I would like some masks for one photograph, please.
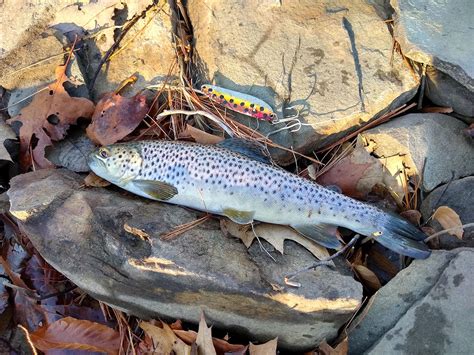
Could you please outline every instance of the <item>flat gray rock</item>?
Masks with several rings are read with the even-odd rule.
[[[474,176],[470,176],[462,179],[457,180],[441,186],[432,191],[424,200],[421,206],[421,211],[424,219],[426,222],[436,209],[440,206],[447,206],[453,209],[459,216],[463,224],[474,223]],[[443,235],[439,237],[440,247],[444,249],[451,249],[459,247],[474,247],[474,227],[465,228],[463,239],[460,240],[453,236],[447,235]],[[440,224],[434,220],[430,220],[429,224],[437,231],[443,230]]]
[[[394,34],[396,39],[400,44],[404,55],[418,62],[432,65],[439,70],[447,74],[472,92],[474,91],[474,48],[471,44],[474,37],[474,28],[473,24],[474,12],[474,2],[470,0],[447,1],[441,0],[390,0],[395,10],[395,21]]]
[[[455,112],[465,116],[464,120],[474,123],[474,91],[470,91],[464,86],[457,82],[448,75],[432,67],[428,67],[427,72],[426,89],[425,94],[434,104],[445,107],[452,107]]]
[[[352,131],[376,117],[409,101],[415,95],[418,85],[418,77],[414,76],[398,54],[392,55],[393,40],[386,24],[382,5],[375,8],[363,1],[316,2],[311,0],[301,1],[230,1],[190,0],[187,5],[193,26],[196,46],[196,54],[200,61],[197,69],[203,83],[209,81],[220,86],[257,97],[271,105],[280,118],[292,114],[299,108],[304,126],[297,132],[270,136],[278,143],[307,153],[317,147],[334,141]],[[285,126],[260,123],[259,128],[264,134]],[[282,162],[293,162],[293,155],[279,150],[276,159]],[[257,126],[257,121],[238,115],[239,119],[253,127]],[[283,110],[292,106],[294,110]]]
[[[441,114],[409,114],[395,119],[363,133],[363,137],[374,146],[373,154],[380,158],[398,155],[403,157],[406,170],[409,174],[423,175],[422,182],[425,191],[430,191],[440,185],[449,181],[474,174],[474,160],[467,157],[472,157],[474,153],[474,142],[462,132],[468,126],[454,117]]]
[[[473,354],[474,344],[470,341],[474,319],[474,308],[471,296],[474,292],[474,249],[462,248],[451,251],[434,251],[429,259],[415,261],[375,294],[369,305],[368,312],[354,321],[354,326],[349,333],[349,354]]]
[[[314,262],[314,257],[305,249],[293,243],[286,244],[286,255],[281,255],[263,240],[264,245],[275,258],[274,263],[256,243],[248,251],[239,240],[223,235],[217,221],[211,221],[193,228],[172,241],[160,240],[160,235],[184,223],[195,220],[199,213],[175,206],[143,199],[112,188],[100,188],[84,189],[81,177],[66,170],[42,170],[14,177],[8,192],[11,204],[10,210],[42,256],[52,265],[85,291],[98,299],[127,312],[146,318],[180,319],[197,323],[203,309],[209,324],[235,334],[240,333],[256,341],[267,341],[277,336],[281,347],[293,350],[306,350],[314,347],[324,338],[330,340],[336,336],[341,325],[348,320],[360,304],[363,288],[352,276],[339,270],[320,268],[295,280],[302,284],[301,288],[285,288],[283,282],[284,276]],[[150,238],[142,239],[124,230],[124,224],[146,231]]]

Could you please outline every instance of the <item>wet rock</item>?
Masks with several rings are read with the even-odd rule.
[[[205,311],[208,322],[231,333],[240,333],[256,340],[265,341],[278,336],[280,345],[295,350],[304,350],[315,346],[324,338],[330,339],[336,336],[339,328],[359,305],[362,295],[362,287],[352,277],[339,270],[320,268],[297,279],[302,284],[302,288],[282,288],[283,276],[315,261],[307,250],[293,243],[287,245],[287,254],[283,256],[274,251],[269,244],[262,242],[275,258],[275,263],[255,244],[249,252],[241,242],[222,233],[216,220],[195,227],[172,241],[161,240],[159,235],[195,218],[199,213],[171,205],[150,201],[109,188],[83,189],[80,176],[65,170],[42,170],[15,177],[8,192],[11,204],[10,210],[43,257],[82,289],[98,299],[125,311],[145,318],[160,317],[198,322],[201,310]],[[124,230],[124,224],[146,231],[150,238],[141,238]]]
[[[465,158],[474,155],[474,145],[471,139],[465,136],[462,131],[468,126],[453,117],[441,114],[409,114],[378,126],[361,134],[369,143],[374,145],[373,154],[378,157],[392,157],[397,154],[404,157],[404,163],[407,174],[423,175],[422,181],[424,190],[431,191],[439,185],[458,178],[474,174],[474,160]]]
[[[436,105],[447,107],[452,107],[455,112],[467,117],[471,117],[469,121],[474,123],[474,91],[471,91],[454,80],[448,75],[430,66],[427,70],[426,93],[427,97]]]
[[[286,109],[293,106],[301,110],[302,123],[309,124],[292,134],[287,132],[271,138],[287,147],[291,146],[301,151],[308,152],[317,147],[333,141],[387,111],[403,104],[413,97],[418,86],[418,78],[414,76],[396,53],[391,64],[392,50],[392,38],[384,20],[383,1],[376,1],[376,8],[362,1],[340,1],[336,4],[310,1],[279,1],[269,0],[257,2],[192,0],[188,2],[189,15],[193,24],[196,52],[201,65],[197,68],[203,83],[210,81],[218,85],[258,97],[271,105],[280,117],[291,115],[296,110]],[[266,133],[285,126],[259,123],[260,130]],[[291,154],[285,153],[276,157],[283,162],[293,161]],[[238,117],[254,127],[258,124],[252,119]]]
[[[424,219],[426,222],[436,209],[440,206],[447,206],[453,209],[459,216],[463,224],[474,222],[474,177],[470,176],[462,179],[456,180],[445,185],[439,187],[434,190],[426,197],[421,206],[421,211]],[[474,247],[474,227],[467,227],[464,232],[463,240],[460,240],[453,236],[447,235],[443,235],[439,237],[440,243],[440,247],[444,249],[451,249],[465,246]],[[437,231],[443,230],[440,224],[434,220],[430,220],[430,225]]]
[[[471,101],[474,94],[474,63],[472,59],[474,55],[474,47],[466,44],[471,42],[474,35],[474,28],[471,23],[474,12],[474,3],[470,0],[462,0],[454,2],[431,0],[420,0],[415,2],[408,0],[392,0],[392,5],[395,10],[395,19],[394,36],[400,44],[404,55],[419,63],[424,63],[436,68],[427,73],[429,77],[427,95],[436,104],[453,107],[455,111],[463,115],[472,116],[474,107]],[[458,90],[449,89],[458,86]]]
[[[472,302],[470,296],[474,291],[474,276],[472,272],[474,265],[474,250],[467,248],[462,248],[451,251],[434,251],[427,260],[416,260],[374,295],[368,306],[368,310],[353,322],[354,326],[349,331],[349,354],[469,354],[474,352],[474,346],[470,339],[474,317]]]

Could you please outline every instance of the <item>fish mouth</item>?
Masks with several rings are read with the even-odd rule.
[[[87,158],[87,163],[89,167],[93,172],[97,174],[106,167],[104,163],[97,155],[96,151],[94,151],[89,154]]]

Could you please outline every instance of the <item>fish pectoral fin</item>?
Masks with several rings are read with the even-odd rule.
[[[242,211],[230,208],[224,208],[223,210],[223,214],[234,222],[240,224],[248,224],[253,222],[253,218],[255,213],[254,211]]]
[[[228,138],[216,144],[218,146],[232,151],[248,157],[254,160],[268,164],[271,164],[271,160],[264,154],[263,147],[257,143],[240,138]]]
[[[152,180],[134,180],[132,183],[141,189],[147,194],[152,197],[159,200],[165,200],[165,201],[170,199],[178,193],[178,191],[176,187],[172,185],[162,181]]]
[[[291,225],[291,227],[304,236],[313,240],[319,244],[325,247],[333,249],[338,249],[342,246],[338,239],[336,235],[337,227],[329,224],[320,224],[314,225]]]

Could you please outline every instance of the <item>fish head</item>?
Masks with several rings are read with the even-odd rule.
[[[114,144],[99,148],[89,154],[88,161],[88,165],[95,174],[117,185],[124,185],[131,180],[137,177],[140,171],[142,160],[140,145],[130,144]]]

